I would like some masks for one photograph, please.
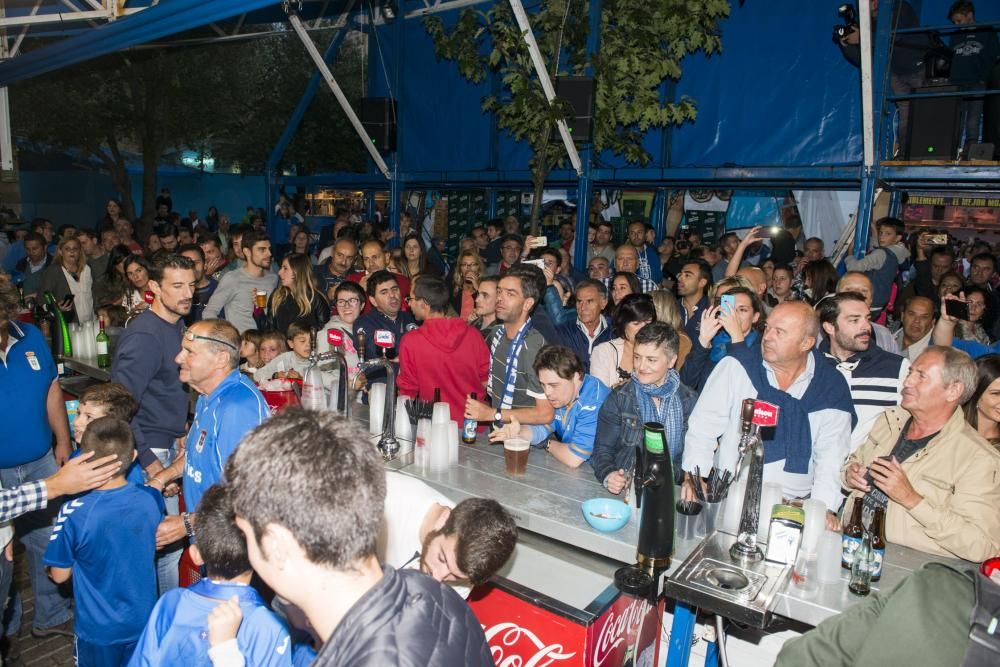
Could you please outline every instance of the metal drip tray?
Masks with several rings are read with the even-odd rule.
[[[764,561],[749,563],[736,561],[729,556],[729,549],[735,541],[735,537],[725,533],[715,532],[704,539],[673,574],[665,579],[664,591],[667,596],[713,613],[761,628],[765,627],[769,621],[777,594],[787,578],[790,568]]]

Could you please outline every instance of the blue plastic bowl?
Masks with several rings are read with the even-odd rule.
[[[590,526],[601,532],[615,532],[627,524],[631,516],[631,508],[624,502],[609,498],[595,498],[583,502],[581,508],[585,519]]]

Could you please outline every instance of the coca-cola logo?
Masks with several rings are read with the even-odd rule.
[[[490,645],[491,655],[497,667],[546,667],[554,663],[568,660],[575,656],[576,652],[567,653],[561,643],[546,644],[530,630],[511,622],[504,622],[487,628],[483,626],[487,641]],[[527,639],[532,646],[530,654],[516,649],[522,638]]]
[[[612,609],[607,615],[604,624],[600,630],[593,655],[593,667],[600,667],[622,643],[626,641],[631,630],[644,619],[651,606],[645,599],[635,599],[617,616]]]
[[[764,427],[772,427],[777,425],[779,408],[776,406],[767,402],[756,400],[754,403],[754,413],[752,423]]]

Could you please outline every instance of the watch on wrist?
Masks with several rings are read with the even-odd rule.
[[[181,516],[187,537],[193,540],[194,536],[193,529],[189,517],[189,513],[183,512]]]
[[[494,421],[499,423],[503,423],[502,411],[501,409],[497,409],[497,410],[494,414]]]

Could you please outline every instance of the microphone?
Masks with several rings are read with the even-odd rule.
[[[331,347],[339,347],[343,345],[343,332],[336,328],[332,328],[327,331],[328,344],[329,343]]]

